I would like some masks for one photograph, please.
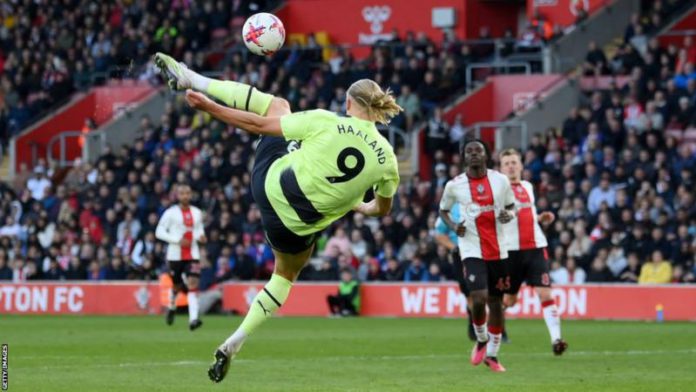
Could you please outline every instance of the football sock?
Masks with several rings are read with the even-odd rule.
[[[487,345],[487,357],[497,357],[500,348],[502,331],[502,327],[489,326],[488,330],[490,338]]]
[[[474,330],[476,335],[477,341],[482,343],[488,341],[488,337],[487,324],[485,319],[481,320],[477,320],[475,319],[473,320]]]
[[[187,295],[188,303],[189,317],[189,321],[197,320],[199,316],[199,309],[198,294],[197,290],[189,290]]]
[[[169,292],[169,304],[168,306],[170,310],[175,310],[176,308],[176,299],[177,291],[173,289],[170,289]]]
[[[287,298],[292,287],[292,282],[277,274],[273,274],[270,280],[254,299],[244,320],[235,333],[228,338],[219,349],[228,355],[236,354],[246,338],[254,332],[258,327],[275,313],[280,308]]]
[[[266,114],[273,98],[273,95],[261,92],[254,87],[247,84],[231,81],[225,81],[209,78],[201,75],[189,69],[184,70],[191,81],[193,89],[207,94],[221,101],[230,107],[255,113],[262,116]]]
[[[543,313],[544,319],[548,329],[551,339],[552,343],[561,338],[560,318],[555,301],[552,299],[542,303]]]

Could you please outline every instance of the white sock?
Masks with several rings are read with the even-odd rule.
[[[501,342],[502,333],[492,333],[489,329],[489,334],[490,338],[487,345],[487,357],[497,357],[500,348]]]
[[[209,85],[212,79],[199,74],[187,68],[184,72],[185,72],[187,77],[191,80],[191,87],[195,90],[206,93]]]
[[[239,328],[218,348],[224,353],[231,359],[238,353],[247,337],[247,334]]]
[[[196,291],[189,291],[187,295],[188,303],[189,317],[189,321],[197,320],[199,316],[199,311],[198,294]]]
[[[549,300],[542,304],[543,309],[543,313],[544,319],[548,329],[551,339],[552,343],[561,338],[560,319],[558,312],[557,307],[554,300]]]
[[[170,289],[169,292],[169,309],[174,310],[176,309],[176,297],[177,293],[174,289]]]
[[[487,324],[485,321],[482,325],[477,325],[475,321],[473,324],[475,332],[477,339],[477,341],[482,343],[488,341],[489,337],[488,336]]]

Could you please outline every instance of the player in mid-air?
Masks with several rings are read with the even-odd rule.
[[[363,79],[352,84],[347,92],[346,116],[321,109],[292,113],[286,100],[259,91],[248,85],[232,81],[213,80],[197,74],[168,56],[158,53],[154,60],[171,88],[186,91],[186,100],[191,107],[201,110],[226,123],[262,136],[257,146],[252,174],[252,192],[261,214],[266,237],[275,255],[275,270],[270,280],[254,299],[244,320],[234,333],[215,351],[215,361],[207,372],[213,381],[218,382],[224,378],[230,363],[250,335],[283,305],[296,278],[311,256],[318,233],[353,209],[369,216],[386,215],[391,210],[392,200],[399,183],[398,165],[391,145],[377,130],[375,123],[386,123],[402,110],[389,91],[384,91],[373,80]],[[364,194],[373,188],[375,197],[371,202],[363,202]],[[227,106],[214,103],[206,94],[224,102]]]
[[[511,280],[510,288],[504,299],[505,307],[511,307],[515,305],[520,287],[523,281],[535,288],[541,302],[544,317],[551,339],[553,352],[557,355],[562,355],[567,348],[567,343],[561,338],[560,317],[554,300],[551,295],[547,246],[547,240],[540,224],[550,224],[556,219],[552,212],[537,213],[533,188],[532,184],[521,179],[523,168],[521,160],[521,155],[516,149],[508,149],[500,152],[500,162],[501,170],[510,180],[518,213],[514,222],[504,226],[505,234],[508,244],[509,255],[508,263]]]
[[[506,264],[507,252],[503,231],[503,225],[511,221],[515,214],[515,203],[509,180],[499,172],[488,169],[491,155],[484,143],[478,140],[468,140],[462,146],[463,161],[465,166],[465,173],[447,182],[440,205],[440,217],[451,230],[457,231],[459,226],[453,221],[450,213],[455,203],[460,205],[463,222],[463,227],[458,230],[464,233],[458,237],[458,243],[468,287],[471,292],[473,323],[477,341],[473,348],[470,361],[475,366],[483,362],[495,372],[504,372],[505,368],[499,363],[498,356],[504,324],[503,296],[509,285],[509,277]],[[489,311],[488,318],[486,312],[487,304]]]
[[[199,244],[206,243],[206,237],[204,232],[203,215],[200,209],[190,204],[192,195],[190,186],[186,184],[178,184],[177,189],[178,204],[169,207],[163,214],[158,223],[155,234],[158,239],[168,244],[166,257],[173,284],[169,297],[169,304],[166,316],[166,324],[173,325],[176,307],[175,302],[176,297],[179,292],[187,292],[189,315],[189,328],[193,331],[201,326],[203,322],[199,319],[198,288],[200,273],[200,255]]]

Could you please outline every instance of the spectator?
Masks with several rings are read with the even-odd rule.
[[[245,249],[243,245],[237,245],[235,248],[235,253],[230,262],[232,265],[232,275],[241,280],[250,280],[255,278],[257,274],[256,271],[257,266],[255,261],[252,257],[245,253]]]
[[[597,255],[592,263],[586,277],[586,282],[599,283],[604,283],[613,281],[613,276],[611,272],[608,268],[603,258]]]
[[[386,264],[386,268],[384,272],[384,278],[386,281],[399,282],[404,280],[404,273],[400,264],[395,258],[389,258]]]
[[[8,260],[6,256],[3,251],[3,253],[0,253],[0,281],[11,281],[12,279],[12,270],[8,265]]]
[[[51,182],[45,175],[45,170],[39,166],[34,169],[34,177],[30,178],[27,182],[27,187],[31,193],[32,198],[36,200],[41,200],[44,198],[46,190],[52,186]]]
[[[627,260],[627,266],[623,269],[619,275],[620,282],[628,283],[637,283],[640,275],[640,261],[638,255],[634,252],[629,253]]]
[[[616,200],[616,192],[611,185],[610,179],[611,175],[607,172],[603,172],[602,176],[598,187],[593,188],[589,195],[587,207],[591,214],[598,214],[601,203],[606,203],[611,208],[615,206]]]
[[[651,260],[642,265],[638,282],[640,284],[665,284],[670,282],[672,278],[672,267],[669,262],[664,260],[662,252],[656,249],[652,254]]]
[[[430,280],[430,278],[428,270],[419,256],[415,256],[411,261],[408,268],[406,270],[404,276],[404,281],[409,282],[416,282],[420,281],[425,282]]]
[[[324,256],[330,258],[336,258],[340,255],[351,255],[351,246],[350,241],[346,234],[345,230],[341,227],[337,227],[334,234],[328,241],[324,250]]]

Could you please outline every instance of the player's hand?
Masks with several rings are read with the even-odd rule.
[[[549,224],[554,222],[555,220],[555,216],[553,212],[547,211],[546,212],[542,212],[539,216],[539,222],[542,224]]]
[[[180,241],[179,245],[183,247],[189,247],[191,244],[191,240],[185,237],[183,237]]]
[[[205,235],[201,235],[198,239],[198,243],[203,244],[207,243],[207,237]]]
[[[188,89],[186,91],[185,98],[188,105],[193,108],[198,110],[207,111],[215,103],[204,94]]]
[[[466,232],[466,228],[464,222],[459,223],[456,228],[456,233],[458,237],[464,237]]]
[[[498,216],[498,220],[503,224],[505,224],[511,221],[514,217],[514,216],[511,212],[507,210],[502,210]]]

